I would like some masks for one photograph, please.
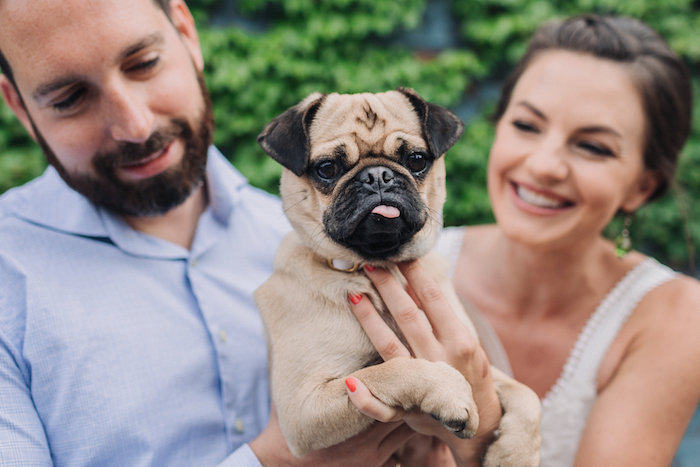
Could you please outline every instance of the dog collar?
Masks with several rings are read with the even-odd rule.
[[[353,262],[349,260],[339,259],[335,259],[327,258],[327,265],[332,269],[341,272],[352,273],[356,272],[359,268],[361,264],[356,262]]]

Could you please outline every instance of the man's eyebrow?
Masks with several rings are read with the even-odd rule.
[[[57,79],[48,83],[40,85],[33,92],[31,97],[35,100],[40,100],[53,92],[58,90],[80,80],[80,77],[76,75],[68,75]]]
[[[126,48],[123,52],[119,57],[120,61],[125,59],[133,55],[146,48],[159,44],[163,43],[165,39],[162,33],[156,32],[145,37],[134,44]]]
[[[56,79],[50,82],[41,85],[36,88],[32,94],[33,100],[39,100],[52,93],[58,90],[81,80],[80,75],[68,75]],[[144,49],[164,42],[164,36],[157,32],[147,36],[135,43],[125,48],[123,52],[119,54],[118,59],[120,62],[126,59]]]

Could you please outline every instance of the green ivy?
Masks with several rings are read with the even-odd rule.
[[[527,38],[541,22],[588,11],[636,16],[658,30],[688,62],[694,77],[699,77],[700,49],[700,11],[695,0],[471,0],[450,2],[460,46],[439,52],[410,49],[400,35],[419,28],[428,2],[423,0],[245,0],[234,2],[240,19],[250,22],[255,27],[245,29],[237,25],[213,26],[226,8],[222,0],[193,0],[188,2],[198,23],[205,60],[205,74],[213,101],[216,124],[215,143],[254,184],[276,193],[281,167],[261,151],[255,138],[267,121],[312,92],[376,92],[403,86],[412,87],[428,100],[462,111],[465,104],[479,102],[463,117],[467,123],[464,137],[447,153],[448,192],[444,215],[447,225],[483,223],[493,221],[486,189],[486,164],[494,129],[487,118],[494,105],[494,93],[482,91],[501,81],[525,48]],[[677,187],[671,194],[639,211],[631,228],[634,244],[675,267],[688,268],[700,237],[700,205],[691,201],[700,197],[700,124],[696,118],[693,133],[680,162]],[[5,105],[0,103],[0,193],[38,175],[46,165],[39,151]],[[608,227],[609,236],[615,236],[622,226],[617,219]]]

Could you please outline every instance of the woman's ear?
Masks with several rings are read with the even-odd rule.
[[[171,0],[170,5],[170,17],[173,24],[182,38],[183,41],[188,49],[197,68],[202,71],[204,67],[204,61],[194,19],[189,9],[183,0]]]
[[[32,123],[23,101],[16,87],[4,74],[0,74],[0,90],[4,99],[7,104],[25,128],[32,139],[36,140],[36,137]]]
[[[659,185],[659,179],[658,174],[654,171],[647,169],[640,175],[639,179],[633,187],[627,197],[622,204],[620,208],[623,212],[631,213],[635,211],[645,204],[655,191]]]

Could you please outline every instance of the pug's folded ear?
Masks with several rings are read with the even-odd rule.
[[[283,166],[290,170],[298,176],[302,175],[306,170],[308,164],[310,147],[308,130],[317,111],[325,98],[325,94],[313,93],[299,103],[287,110],[267,124],[256,139],[264,151]]]
[[[437,158],[441,156],[458,141],[462,134],[464,129],[464,124],[455,114],[445,108],[426,101],[412,89],[403,87],[396,89],[408,98],[418,115],[422,126],[423,136],[427,143],[434,157]]]

